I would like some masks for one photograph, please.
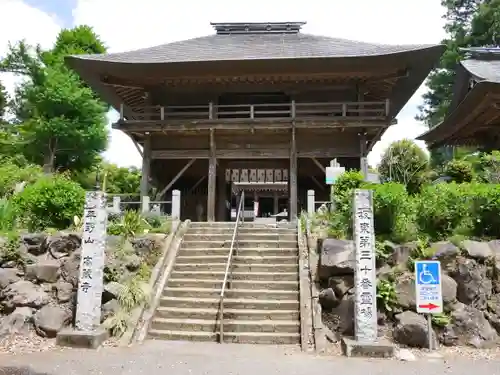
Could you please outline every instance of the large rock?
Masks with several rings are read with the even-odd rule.
[[[440,261],[442,269],[448,272],[454,270],[456,267],[456,259],[460,254],[460,250],[457,246],[452,243],[448,241],[439,241],[441,242],[431,243],[430,248],[432,253],[435,258]]]
[[[115,299],[113,299],[102,305],[102,309],[101,320],[102,322],[116,314],[117,314],[121,307],[120,306],[119,302]]]
[[[354,275],[345,275],[343,276],[331,277],[328,281],[328,286],[334,290],[336,297],[342,298],[345,294],[350,293],[354,293]]]
[[[52,259],[46,259],[33,264],[26,266],[26,273],[25,277],[29,280],[33,280],[39,282],[44,282],[53,283],[57,281],[60,275],[60,265],[59,261]]]
[[[44,254],[48,250],[42,247],[42,243],[47,239],[47,235],[43,233],[29,233],[21,235],[21,242],[25,245],[28,252],[36,256]]]
[[[35,313],[34,318],[34,322],[35,328],[38,334],[44,337],[55,337],[57,333],[64,327],[68,324],[71,318],[71,313],[65,309],[59,306],[48,305],[43,307]]]
[[[320,256],[319,269],[320,278],[327,278],[331,276],[346,275],[353,274],[356,262],[355,255],[355,247],[353,241],[347,240],[341,240],[328,238],[322,241]]]
[[[406,311],[395,316],[397,322],[398,322],[393,332],[393,336],[396,341],[401,344],[413,347],[428,347],[429,343],[428,329],[426,319],[420,315],[410,311]],[[433,346],[436,347],[436,337],[434,332],[432,329],[432,334]]]
[[[61,275],[64,281],[71,283],[75,288],[78,284],[79,276],[79,270],[81,255],[81,251],[76,251],[69,256],[63,259],[61,263]]]
[[[487,267],[472,259],[462,259],[464,258],[458,260],[457,267],[450,275],[457,283],[457,300],[465,304],[469,304],[477,308],[482,309],[486,307],[487,300],[492,296],[492,283],[491,279],[487,277]]]
[[[392,253],[387,260],[387,263],[392,266],[395,266],[401,264],[406,264],[413,250],[416,248],[417,244],[412,242],[407,243],[398,245],[387,242],[384,243],[392,248]]]
[[[59,280],[54,286],[55,291],[56,289],[56,296],[58,301],[62,303],[64,303],[68,302],[73,299],[74,293],[74,288],[73,284],[70,283],[65,281]]]
[[[42,244],[41,249],[42,247],[43,252],[49,252],[51,256],[55,259],[57,259],[68,256],[80,248],[81,244],[81,237],[74,233],[59,233],[59,234],[47,237]]]
[[[18,275],[18,270],[14,268],[0,268],[0,291],[5,288],[9,285],[16,282],[20,280],[20,278]]]
[[[416,294],[414,278],[410,273],[405,273],[397,277],[395,284],[395,288],[397,297],[398,304],[404,309],[410,309],[415,308],[416,304]]]
[[[452,321],[448,330],[452,332],[456,338],[456,344],[469,345],[478,348],[486,348],[495,346],[499,337],[496,331],[490,324],[483,313],[479,310],[473,307],[461,303],[457,303],[454,310],[451,313],[451,317]]]
[[[490,246],[487,242],[482,242],[469,240],[465,240],[462,242],[462,246],[466,254],[471,258],[481,261],[485,260],[493,255],[493,252]]]
[[[26,280],[21,280],[9,285],[6,289],[4,289],[1,293],[3,297],[2,305],[6,311],[13,311],[15,307],[23,307],[23,306],[35,308],[39,308],[47,304],[50,300],[50,296],[40,287]]]
[[[332,288],[328,288],[321,290],[318,296],[319,302],[321,305],[322,309],[326,310],[330,310],[339,304],[340,301],[336,294]]]
[[[132,240],[131,241],[133,247],[135,251],[139,256],[143,256],[148,254],[159,249],[162,245],[162,241],[160,239],[153,236],[144,236],[142,237],[138,237]]]
[[[456,302],[457,296],[457,282],[452,278],[446,274],[442,274],[441,278],[443,302],[446,304],[452,304]]]
[[[107,302],[113,299],[117,299],[124,288],[125,287],[121,284],[117,282],[110,282],[104,285],[103,292],[102,296],[103,302]]]
[[[9,315],[0,320],[0,337],[8,334],[19,333],[25,333],[29,330],[29,326],[32,320],[33,312],[32,308],[26,307],[18,307]]]

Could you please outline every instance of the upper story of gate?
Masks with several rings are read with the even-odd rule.
[[[442,45],[383,45],[305,34],[300,31],[305,22],[285,22],[281,23],[213,23],[216,34],[128,52],[67,57],[67,63],[106,101],[120,112],[120,118],[115,127],[136,135],[143,132],[170,131],[208,128],[231,129],[248,126],[278,127],[301,126],[305,128],[355,124],[362,127],[376,124],[385,127],[392,123],[398,113],[424,80],[443,52]]]

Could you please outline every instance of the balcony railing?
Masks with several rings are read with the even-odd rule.
[[[386,119],[389,113],[389,100],[377,102],[333,102],[311,103],[294,102],[286,103],[220,105],[210,103],[206,105],[188,106],[157,106],[127,107],[120,105],[120,120],[125,121],[180,121],[193,120],[197,121],[224,120],[295,119],[331,119],[342,118],[371,119]]]

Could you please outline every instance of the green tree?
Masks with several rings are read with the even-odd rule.
[[[406,186],[408,193],[417,193],[424,182],[426,173],[429,167],[429,159],[423,150],[412,140],[405,139],[391,143],[382,156],[378,169],[380,177],[383,182],[391,181],[400,183]]]
[[[4,85],[3,85],[1,81],[0,82],[0,122],[2,122],[7,108],[8,96],[7,92]]]
[[[107,108],[79,78],[76,74],[69,70],[63,63],[64,56],[70,53],[100,53],[106,50],[97,36],[86,26],[80,26],[73,29],[61,31],[53,48],[44,52],[39,46],[33,47],[22,41],[10,46],[7,54],[0,63],[0,70],[22,75],[26,80],[16,91],[13,107],[16,117],[14,122],[23,153],[29,161],[43,166],[46,173],[50,173],[56,170],[85,170],[92,167],[97,162],[99,153],[105,150],[107,142],[106,120],[105,113]]]

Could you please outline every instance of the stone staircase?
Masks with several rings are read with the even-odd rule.
[[[294,228],[279,228],[253,223],[243,223],[239,230],[239,250],[234,253],[229,282],[226,289],[224,301],[224,341],[236,343],[293,344],[300,344],[299,287],[297,233]],[[234,227],[234,223],[199,223],[193,222],[186,233],[151,324],[148,334],[149,338],[172,340],[217,341],[219,336],[219,326],[218,315],[220,295]]]

